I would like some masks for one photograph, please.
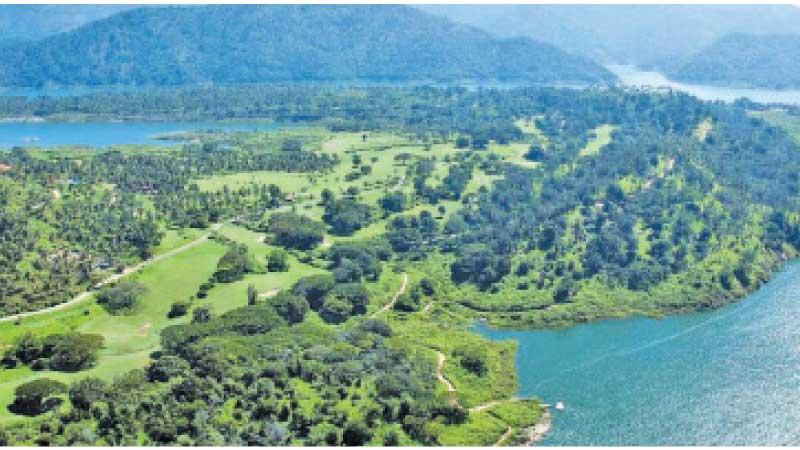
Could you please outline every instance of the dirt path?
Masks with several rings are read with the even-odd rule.
[[[383,306],[378,310],[369,317],[373,318],[391,309],[395,304],[401,295],[405,292],[408,282],[408,277],[407,273],[402,273],[403,280],[400,289],[396,292],[390,302]]]
[[[551,425],[551,414],[546,407],[539,420],[534,426],[523,429],[524,438],[517,446],[532,446],[542,439],[549,430]],[[450,405],[463,409],[458,401],[456,388],[446,377],[443,372],[446,356],[438,350],[434,350],[437,355],[437,365],[435,374],[438,381],[445,385],[450,396]],[[473,413],[482,412],[502,403],[507,400],[493,400],[467,409],[468,412]],[[513,435],[514,427],[509,427],[505,431],[492,446],[503,446],[508,439]],[[506,401],[515,401],[519,399],[512,399]]]
[[[489,401],[489,402],[470,408],[469,409],[470,412],[481,412],[501,403],[501,401]]]
[[[499,437],[499,438],[492,446],[496,447],[498,446],[502,446],[505,441],[509,439],[512,434],[514,429],[512,427],[508,427],[504,434]]]
[[[258,298],[270,298],[275,296],[281,290],[277,288],[274,288],[262,293],[258,294]]]
[[[437,380],[445,385],[450,396],[450,404],[459,408],[461,408],[456,393],[456,389],[452,383],[447,379],[443,373],[444,364],[446,360],[445,355],[441,352],[437,350],[433,350],[437,353],[437,365],[435,373]]]
[[[196,239],[181,246],[125,269],[120,273],[113,274],[96,284],[96,287],[101,287],[115,282],[126,276],[137,272],[150,265],[183,252],[198,245],[206,240],[211,236],[211,232],[208,232]],[[23,318],[36,316],[67,308],[91,298],[94,293],[92,289],[81,293],[66,302],[46,308],[34,311],[26,312],[0,318],[0,323],[18,320]],[[218,231],[223,225],[219,223],[211,226],[211,231]]]

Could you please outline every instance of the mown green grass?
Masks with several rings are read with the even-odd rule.
[[[531,426],[537,423],[542,414],[542,408],[537,400],[529,399],[524,400],[514,400],[500,403],[486,410],[485,411],[504,422],[511,427],[522,428]]]
[[[34,372],[27,368],[0,371],[0,423],[6,423],[23,418],[9,413],[5,407],[13,400],[13,389],[21,383],[45,376],[68,382],[88,376],[96,376],[109,379],[133,369],[142,367],[148,362],[150,353],[158,348],[161,330],[168,325],[188,320],[188,318],[167,319],[166,315],[173,301],[187,299],[196,292],[198,285],[204,281],[213,273],[218,259],[224,252],[224,247],[216,242],[208,241],[146,267],[130,277],[146,286],[147,290],[140,298],[138,307],[133,314],[121,316],[111,316],[91,299],[70,307],[47,314],[24,319],[19,326],[9,322],[0,323],[0,342],[10,343],[27,331],[41,336],[70,331],[101,334],[105,340],[105,347],[99,352],[97,364],[91,369],[75,373],[61,373],[49,371]]]
[[[179,229],[166,229],[164,232],[164,236],[159,245],[153,249],[153,255],[158,255],[175,249],[191,242],[197,239],[206,232],[203,230],[191,228],[181,228]]]
[[[599,154],[603,147],[612,142],[612,134],[616,127],[609,124],[605,124],[595,128],[588,133],[590,137],[588,143],[580,152],[580,156],[591,156]]]
[[[217,283],[208,293],[207,298],[198,301],[203,304],[208,304],[214,313],[220,314],[237,307],[247,305],[247,289],[251,283],[262,297],[273,294],[279,290],[290,288],[299,278],[326,272],[322,269],[299,262],[295,256],[289,254],[289,272],[271,272],[245,275],[242,280],[231,283]],[[250,253],[261,266],[265,264],[267,253],[276,248],[263,242],[264,235],[233,225],[225,225],[220,230],[221,235],[247,246]]]
[[[699,141],[704,141],[709,133],[713,128],[713,122],[711,118],[706,118],[699,123],[693,132],[693,137]]]
[[[500,437],[505,433],[508,428],[506,423],[490,414],[485,412],[471,413],[465,423],[456,425],[447,425],[437,422],[433,422],[426,425],[427,430],[436,435],[439,443],[444,446],[452,446],[456,447],[467,446],[490,446],[497,442]]]

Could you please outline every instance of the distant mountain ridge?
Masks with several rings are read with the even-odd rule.
[[[15,5],[0,5],[0,43],[7,42],[16,42],[40,39],[55,33],[71,30],[92,21],[104,18],[119,12],[134,8],[134,5],[118,5],[114,4],[104,5],[95,4],[71,5],[64,4],[46,5],[25,4]]]
[[[615,76],[587,58],[566,53],[554,46],[525,38],[499,39],[485,32],[404,6],[322,5],[217,5],[146,8],[127,11],[36,42],[0,48],[0,85],[14,86],[67,85],[175,85],[195,83],[358,81],[424,81],[439,82],[466,80],[536,83],[566,82],[596,84],[614,82]]]
[[[637,4],[615,5],[591,4],[571,5],[536,4],[532,5],[416,5],[420,9],[506,37],[523,36],[550,43],[570,52],[587,56],[605,64],[624,64],[658,68],[662,71],[674,70],[688,57],[710,45],[717,39],[731,33],[770,34],[800,33],[800,8],[789,5],[681,5]]]
[[[800,35],[754,35],[738,33],[725,36],[692,57],[678,69],[669,75],[673,79],[692,83],[785,89],[792,88],[800,88]]]

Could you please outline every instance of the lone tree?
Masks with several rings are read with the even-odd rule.
[[[192,323],[205,323],[211,320],[211,313],[208,307],[199,307],[194,310],[193,313]]]
[[[138,303],[138,298],[147,290],[144,286],[138,282],[125,280],[120,282],[113,286],[105,288],[98,293],[97,298],[97,303],[103,306],[111,315],[128,314],[134,311]]]
[[[60,403],[60,399],[54,398],[53,396],[67,392],[67,385],[58,381],[47,378],[41,378],[18,386],[15,390],[15,399],[9,408],[14,413],[32,416],[41,414],[56,406]]]
[[[267,270],[270,272],[287,272],[289,269],[288,253],[284,250],[280,249],[274,249],[268,254],[267,261]]]
[[[249,284],[247,288],[247,304],[252,306],[256,304],[257,296],[257,292],[253,284]]]

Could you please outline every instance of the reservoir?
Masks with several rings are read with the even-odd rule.
[[[800,445],[800,274],[800,262],[789,264],[761,289],[736,303],[715,311],[655,319],[639,318],[603,321],[552,331],[514,331],[492,330],[483,325],[476,326],[477,331],[493,340],[513,339],[519,343],[516,361],[520,384],[518,396],[537,396],[547,403],[564,402],[565,411],[553,411],[553,427],[542,445],[595,445],[616,446],[639,445]]]
[[[158,144],[167,145],[177,142],[158,140],[153,137],[160,134],[184,131],[215,130],[238,131],[271,130],[282,126],[273,122],[263,121],[234,121],[178,122],[172,121],[160,122],[127,121],[123,122],[0,122],[0,148],[9,148],[15,146],[48,147],[63,145],[79,145],[93,147],[100,147],[119,144]]]
[[[658,72],[641,70],[633,66],[621,65],[607,65],[607,69],[616,74],[624,85],[635,86],[666,87],[685,92],[695,96],[702,100],[731,102],[740,98],[746,98],[759,103],[778,103],[794,105],[800,105],[800,90],[780,90],[732,88],[719,86],[686,84],[673,81]]]

